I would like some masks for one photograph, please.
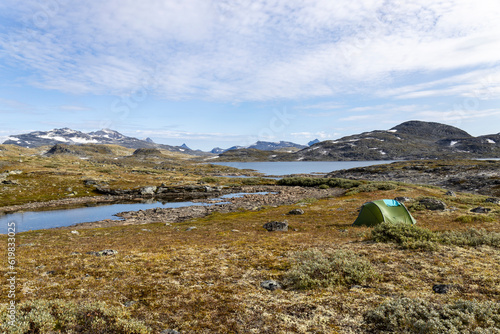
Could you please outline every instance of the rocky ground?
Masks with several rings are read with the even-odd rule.
[[[328,174],[326,177],[331,177],[355,179],[361,179],[375,181],[394,181],[417,184],[433,185],[456,191],[475,193],[493,196],[500,196],[500,161],[496,160],[425,160],[421,161],[403,161],[390,164],[363,167],[337,171]]]
[[[105,220],[94,222],[83,223],[67,227],[72,229],[117,226],[156,223],[156,222],[175,223],[186,221],[191,219],[204,217],[215,212],[226,213],[244,210],[257,211],[261,209],[265,206],[270,207],[274,207],[296,203],[305,200],[317,199],[340,196],[345,191],[337,188],[325,189],[298,187],[266,186],[248,186],[230,189],[234,193],[246,193],[242,196],[222,199],[215,197],[211,199],[194,199],[201,204],[199,205],[177,208],[159,208],[137,211],[123,212],[116,214],[124,220]],[[268,194],[257,194],[261,192],[265,192]],[[224,193],[228,193],[227,189]]]

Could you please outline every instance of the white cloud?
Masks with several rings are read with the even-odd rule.
[[[500,4],[497,0],[389,1],[366,1],[246,0],[235,1],[223,0],[148,1],[116,0],[101,2],[64,3],[54,0],[51,8],[42,9],[43,3],[29,0],[20,5],[15,1],[4,1],[0,8],[6,20],[0,24],[0,65],[23,68],[32,74],[25,81],[38,87],[80,94],[121,94],[145,85],[155,95],[172,99],[190,98],[231,101],[313,98],[357,92],[376,93],[389,82],[422,72],[461,70],[465,73],[481,68],[486,71],[500,64]],[[426,97],[441,94],[465,94],[479,85],[478,77],[471,76],[469,81],[456,83],[451,79],[461,79],[449,74],[450,81],[444,89],[436,86],[392,94],[404,98]],[[498,97],[498,85],[490,90]],[[22,26],[7,25],[14,20]]]

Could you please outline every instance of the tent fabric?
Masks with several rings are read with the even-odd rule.
[[[383,201],[387,206],[392,207],[399,206],[402,204],[395,200],[385,199],[383,199]]]
[[[374,226],[384,222],[388,222],[393,223],[400,222],[416,224],[415,220],[408,211],[404,205],[394,200],[387,200],[383,199],[365,203],[362,207],[360,212],[357,218],[353,224],[355,226]]]

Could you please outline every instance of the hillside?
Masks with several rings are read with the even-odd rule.
[[[500,134],[487,135],[475,137],[458,128],[440,123],[416,121],[407,121],[388,130],[377,130],[348,136],[335,140],[319,142],[297,152],[283,155],[278,152],[264,154],[262,151],[236,150],[219,155],[220,160],[260,161],[273,160],[282,161],[286,160],[295,161],[317,161],[376,160],[393,160],[471,158],[500,158]]]

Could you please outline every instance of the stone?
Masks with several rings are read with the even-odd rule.
[[[157,187],[155,186],[147,186],[140,189],[140,194],[143,195],[154,195],[157,189]]]
[[[290,215],[302,215],[304,214],[304,210],[300,209],[294,209],[290,211],[287,213]]]
[[[471,212],[478,213],[487,213],[491,211],[491,209],[489,208],[485,208],[480,206],[475,208],[474,208],[470,210]]]
[[[108,256],[115,255],[119,252],[118,251],[110,249],[105,249],[107,250],[104,250],[96,252],[95,251],[87,252],[86,254],[94,255],[99,256]]]
[[[408,197],[400,196],[393,199],[401,203],[412,201],[412,199]]]
[[[444,194],[447,196],[456,197],[456,193],[453,191],[449,190]]]
[[[197,228],[198,227],[193,226],[191,227],[186,228],[186,231],[191,231]]]
[[[449,290],[454,286],[447,284],[434,284],[432,288],[435,293],[441,294],[445,294],[449,292]]]
[[[268,290],[273,291],[277,289],[281,288],[281,286],[277,281],[271,280],[267,280],[262,282],[261,281],[260,286],[263,288]]]
[[[269,231],[288,231],[288,223],[286,220],[282,222],[276,221],[272,221],[267,223],[262,226]]]
[[[446,204],[443,202],[437,199],[433,198],[424,198],[422,199],[418,202],[426,208],[426,209],[434,211],[441,211],[446,210]]]
[[[498,204],[500,204],[500,199],[495,197],[490,197],[485,200],[485,201],[489,203]]]
[[[76,235],[79,235],[79,232],[75,230],[73,230],[69,233]]]
[[[161,330],[160,334],[179,334],[181,333],[177,331],[172,329],[166,329],[162,331]]]

